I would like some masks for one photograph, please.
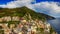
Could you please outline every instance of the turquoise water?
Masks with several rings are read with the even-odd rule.
[[[60,34],[60,18],[59,18],[52,20],[48,20],[48,23],[52,24],[51,25],[55,30],[55,32],[56,30],[58,34]]]

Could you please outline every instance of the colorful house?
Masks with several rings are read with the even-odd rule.
[[[52,33],[56,34],[56,31],[52,30],[53,28],[49,25],[51,24],[47,23],[47,20],[51,20],[56,18],[53,17],[42,13],[38,13],[32,10],[27,8],[28,7],[21,7],[19,8],[10,9],[6,8],[1,9],[2,12],[0,14],[0,24],[2,24],[6,23],[8,25],[4,28],[2,29],[8,30],[3,32],[5,34],[4,32],[6,32],[6,34],[10,34],[8,33],[15,34],[47,34],[45,33],[52,34]],[[1,25],[1,27],[2,27],[2,26]],[[52,32],[51,33],[51,31],[52,31]]]

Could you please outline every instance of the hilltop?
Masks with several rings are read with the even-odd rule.
[[[27,15],[27,18],[29,14],[30,15],[32,19],[36,19],[36,18],[41,20],[50,19],[56,19],[53,17],[42,13],[38,13],[24,6],[24,7],[15,8],[11,9],[5,8],[0,8],[0,17],[7,16],[17,16],[22,17]]]

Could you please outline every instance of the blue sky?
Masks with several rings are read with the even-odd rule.
[[[13,1],[15,0],[0,0],[0,4],[6,4],[8,2]]]
[[[43,13],[53,16],[57,18],[60,18],[60,0],[0,0],[0,7],[5,8],[15,8],[25,6],[37,12]]]
[[[60,0],[35,0],[38,2],[43,2],[47,1],[52,2],[50,1],[56,2],[60,2]]]
[[[51,1],[56,2],[60,2],[60,0],[36,0],[37,3],[42,2],[49,1],[50,2]],[[0,0],[0,4],[6,4],[8,2],[15,1],[13,0]]]

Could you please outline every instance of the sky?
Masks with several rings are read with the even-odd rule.
[[[0,0],[0,7],[3,8],[16,8],[25,6],[28,7],[28,8],[40,13],[48,14],[48,15],[58,18],[60,18],[60,0]]]
[[[13,1],[15,0],[0,0],[0,4],[6,4],[8,2]]]

